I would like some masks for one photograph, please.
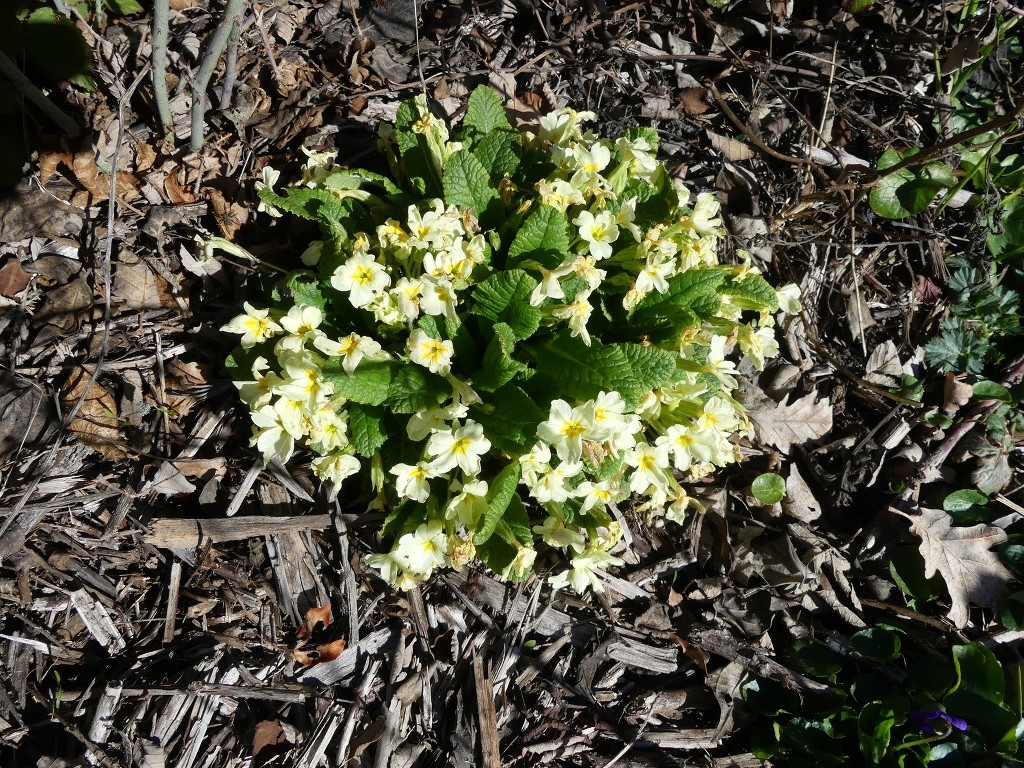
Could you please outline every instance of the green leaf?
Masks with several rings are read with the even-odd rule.
[[[468,101],[467,109],[463,122],[463,140],[470,146],[497,129],[511,129],[500,95],[493,89],[482,85],[475,88]]]
[[[426,370],[420,366],[409,363],[400,366],[392,378],[386,397],[387,404],[394,413],[413,413],[430,409],[439,405],[452,395],[452,388],[445,379]]]
[[[547,412],[540,409],[531,397],[516,385],[507,384],[487,398],[487,402],[471,406],[470,411],[473,418],[483,426],[486,435],[495,448],[512,456],[519,456],[528,452],[537,440],[536,432],[538,424],[547,418]]]
[[[776,290],[759,274],[748,273],[741,281],[727,281],[721,288],[721,292],[733,297],[733,303],[743,309],[761,311],[766,309],[773,311],[778,310],[778,296]]]
[[[877,0],[842,0],[843,9],[848,13],[855,14],[864,11],[873,5]]]
[[[474,545],[479,546],[484,543],[490,538],[514,496],[521,476],[521,466],[518,460],[513,460],[504,468],[490,484],[486,495],[487,507],[482,518],[479,522],[473,540]]]
[[[869,204],[874,212],[886,218],[897,219],[918,214],[926,208],[941,190],[955,186],[955,179],[949,166],[941,162],[930,162],[923,165],[905,167],[882,176],[873,188],[869,197]],[[897,165],[905,159],[891,147],[885,151],[877,163],[880,172]],[[907,158],[916,154],[916,150],[907,154]]]
[[[980,400],[997,401],[1013,405],[1015,404],[1015,399],[1010,391],[1004,386],[995,382],[986,380],[982,380],[973,385],[973,395]]]
[[[279,195],[266,187],[260,190],[259,196],[263,202],[304,219],[316,221],[323,219],[339,220],[346,217],[347,212],[342,206],[341,201],[327,189],[291,188],[286,196]],[[321,215],[321,208],[325,209]]]
[[[987,504],[989,500],[988,496],[973,489],[962,489],[949,494],[943,501],[942,507],[946,512],[955,513],[961,513],[966,512],[977,506],[983,506]]]
[[[485,543],[476,547],[476,555],[489,569],[499,574],[507,568],[513,561],[517,554],[517,548],[499,536],[491,536]]]
[[[517,338],[513,331],[507,324],[499,322],[493,326],[494,335],[485,352],[481,369],[471,377],[476,389],[490,393],[520,375],[525,377],[531,374],[529,366],[511,357]]]
[[[129,15],[135,13],[142,12],[145,8],[135,0],[106,0],[106,4],[110,7],[114,8],[120,15]]]
[[[1019,579],[1024,580],[1024,534],[1012,534],[1005,543],[1001,544],[998,550],[1001,561],[1017,575]],[[243,377],[247,377],[248,373],[247,369],[243,371]]]
[[[990,229],[991,233],[987,240],[987,245],[990,252],[996,260],[1002,262],[1024,254],[1024,194],[1018,189],[1015,195],[1004,200],[1001,206],[998,218]]]
[[[888,752],[891,738],[891,732],[895,722],[895,715],[892,709],[879,701],[873,701],[866,704],[858,716],[857,726],[858,740],[861,752],[867,761],[873,765],[878,765]]]
[[[492,179],[499,179],[505,176],[512,176],[519,166],[522,147],[522,137],[519,132],[511,129],[496,129],[483,137],[478,144],[474,147],[473,152],[483,167],[487,169]]]
[[[352,402],[367,405],[380,405],[388,399],[394,368],[392,361],[363,360],[352,374],[345,372],[342,366],[342,357],[328,359],[323,368],[323,377],[333,385],[335,395],[340,395]]]
[[[536,280],[523,270],[509,270],[491,275],[477,286],[472,295],[473,304],[471,313],[495,322],[505,323],[519,340],[528,338],[538,329],[542,315],[541,309],[530,305],[529,301],[530,295],[538,284]]]
[[[348,429],[350,441],[356,453],[361,456],[368,458],[373,456],[387,441],[387,434],[383,428],[382,422],[384,413],[383,409],[351,403],[347,406],[348,416]]]
[[[326,306],[326,300],[321,291],[321,283],[311,277],[309,273],[298,271],[290,274],[287,279],[286,284],[292,292],[293,298],[296,305],[313,306],[323,311]]]
[[[716,269],[692,269],[675,276],[668,281],[668,291],[663,294],[655,292],[650,293],[627,314],[631,322],[631,330],[648,335],[657,340],[671,338],[684,328],[697,325],[717,312],[721,303],[719,290],[726,279],[723,273]]]
[[[1005,629],[1016,632],[1024,629],[1024,592],[1017,592],[999,600],[998,609],[1000,620]]]
[[[751,492],[757,500],[766,505],[773,505],[781,501],[786,496],[786,482],[780,475],[773,473],[765,473],[758,476],[753,482],[751,488]]]
[[[886,660],[893,660],[899,657],[901,649],[901,638],[896,632],[883,628],[877,627],[859,631],[851,637],[851,643],[854,649],[865,657]]]
[[[1004,698],[1005,684],[1002,666],[992,651],[979,643],[973,643],[966,645],[954,645],[953,650],[954,663],[958,680],[950,693],[971,692],[996,703],[1002,703]]]
[[[514,494],[502,518],[503,523],[507,525],[512,534],[523,546],[532,547],[535,539],[528,513],[519,495]]]
[[[528,260],[536,261],[546,268],[552,269],[558,266],[569,254],[569,225],[565,214],[554,207],[541,205],[526,220],[514,239],[509,249],[507,267],[513,268]]]
[[[602,391],[619,391],[626,403],[626,408],[633,409],[651,391],[671,381],[676,371],[677,354],[655,347],[631,343],[601,344],[595,340],[590,347],[565,332],[534,348],[538,373],[554,385],[544,391],[557,392],[560,396],[581,401],[592,399]]]
[[[489,173],[477,158],[470,151],[463,149],[453,154],[446,163],[443,176],[444,198],[447,203],[461,208],[470,207],[479,219],[484,213],[490,202],[497,197],[497,191],[491,186]]]

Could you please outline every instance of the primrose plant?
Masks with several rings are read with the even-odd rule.
[[[391,546],[367,559],[393,585],[407,589],[443,567],[459,568],[476,557],[507,579],[521,580],[531,572],[539,548],[561,550],[569,567],[549,578],[556,587],[602,590],[597,573],[623,561],[615,555],[624,531],[616,504],[630,498],[641,511],[679,522],[695,503],[682,486],[738,459],[735,439],[750,429],[744,410],[732,395],[737,386],[736,347],[759,369],[779,350],[774,335],[775,313],[799,311],[796,286],[774,290],[747,259],[738,265],[720,265],[715,251],[722,232],[716,201],[704,193],[692,201],[657,161],[658,135],[649,128],[630,129],[616,139],[601,139],[583,128],[596,115],[561,108],[541,118],[537,134],[513,129],[496,92],[482,86],[472,94],[456,141],[421,96],[401,104],[394,125],[382,125],[379,142],[392,176],[337,166],[334,153],[310,153],[302,177],[283,194],[272,191],[278,174],[268,169],[260,186],[261,208],[271,215],[290,214],[317,222],[322,235],[301,254],[302,265],[258,307],[250,304],[223,328],[241,338],[229,362],[241,397],[252,411],[253,443],[268,461],[288,462],[300,445],[312,452],[312,473],[350,500],[387,513],[382,535]]]

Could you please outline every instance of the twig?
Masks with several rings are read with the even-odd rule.
[[[229,38],[225,61],[225,71],[219,98],[220,110],[225,110],[230,107],[233,91],[237,78],[237,63],[238,47],[242,31],[242,24],[236,24],[232,28]]]
[[[139,74],[118,100],[118,131],[112,158],[108,193],[107,230],[103,257],[98,283],[103,284],[103,328],[96,364],[84,389],[64,419],[50,449],[36,470],[34,477],[9,513],[0,531],[0,560],[20,550],[27,537],[43,515],[42,511],[32,512],[27,520],[19,520],[23,509],[52,465],[70,425],[88,397],[103,368],[108,351],[111,325],[111,263],[114,244],[117,207],[118,160],[125,138],[127,121],[124,109],[137,88],[148,73],[148,66]],[[5,535],[15,521],[19,522],[17,534],[9,536]]]
[[[4,74],[18,92],[37,107],[48,117],[66,134],[73,137],[78,135],[81,130],[77,122],[58,107],[37,87],[26,76],[6,54],[0,51],[0,74]]]
[[[204,121],[206,109],[206,91],[217,64],[225,50],[232,30],[240,21],[244,0],[229,0],[221,23],[209,39],[207,48],[193,82],[193,100],[191,112],[191,130],[190,147],[193,152],[198,152],[203,148],[205,126]]]
[[[169,32],[169,0],[155,0],[153,11],[152,36],[152,56],[154,96],[161,126],[165,135],[170,136],[174,134],[173,122],[167,85],[168,52],[167,47]]]

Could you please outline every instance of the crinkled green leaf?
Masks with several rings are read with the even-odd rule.
[[[550,384],[547,390],[567,399],[581,401],[592,399],[602,391],[618,391],[626,402],[627,408],[634,408],[650,391],[672,381],[676,371],[677,354],[656,347],[630,343],[601,344],[595,340],[589,347],[580,340],[564,332],[533,349],[538,372],[533,381],[540,377]]]
[[[509,249],[507,267],[513,268],[528,260],[536,261],[546,268],[552,269],[560,264],[569,254],[569,223],[564,213],[551,206],[542,205],[530,214],[515,237]]]
[[[463,132],[462,139],[468,146],[472,146],[493,131],[500,129],[511,129],[500,95],[491,88],[482,85],[475,88],[468,101],[467,109],[463,122]]]
[[[499,322],[493,326],[494,335],[485,352],[480,370],[472,376],[473,385],[476,389],[486,392],[492,392],[518,376],[528,376],[531,371],[529,366],[511,357],[517,338],[515,334],[507,324]]]
[[[473,304],[471,313],[495,322],[505,322],[517,339],[528,339],[538,329],[542,314],[541,308],[529,305],[530,295],[538,283],[533,277],[523,270],[513,269],[493,274],[478,285],[472,295]]]
[[[497,192],[491,185],[489,172],[470,151],[463,149],[453,154],[446,163],[443,176],[444,198],[447,203],[462,208],[471,208],[478,217],[483,215],[491,201],[497,197]]]
[[[482,518],[478,523],[473,541],[476,546],[483,544],[490,538],[501,519],[514,495],[521,476],[521,466],[518,460],[513,460],[501,471],[489,485],[486,497],[487,507]]]
[[[312,306],[322,310],[326,307],[326,301],[321,289],[321,283],[311,277],[309,273],[298,271],[290,274],[287,280],[287,285],[291,289],[295,305],[300,306]]]
[[[335,395],[340,395],[352,402],[367,405],[380,405],[388,399],[395,367],[391,361],[363,360],[352,374],[345,372],[342,366],[342,357],[328,359],[323,368],[323,377],[333,385]],[[405,366],[402,370],[411,366]]]
[[[518,386],[508,383],[490,395],[485,403],[477,404],[470,407],[470,417],[482,425],[486,435],[496,449],[515,456],[527,453],[537,440],[536,432],[538,424],[547,418],[547,412],[540,409],[531,397]]]
[[[673,336],[683,328],[696,325],[716,313],[721,303],[719,291],[725,280],[723,273],[716,269],[691,269],[669,279],[667,292],[663,294],[652,291],[628,313],[632,330],[651,336],[654,340],[661,340]]]
[[[766,310],[774,311],[778,310],[778,296],[776,290],[759,274],[749,273],[742,279],[737,281],[733,280],[726,281],[721,288],[721,292],[732,297],[733,303],[741,308],[759,311]]]
[[[383,427],[384,410],[380,408],[352,403],[348,405],[348,431],[351,444],[357,454],[367,458],[371,457],[384,445],[389,437]]]
[[[502,519],[516,539],[525,546],[533,547],[535,539],[528,513],[519,496],[513,495]]]
[[[474,154],[493,179],[499,179],[505,176],[512,176],[515,172],[519,165],[522,146],[522,135],[518,131],[511,129],[495,129],[483,137],[473,149]]]
[[[389,390],[386,396],[387,405],[394,413],[411,413],[428,410],[439,405],[452,394],[451,385],[443,378],[415,364],[405,364],[400,366],[391,380]]]

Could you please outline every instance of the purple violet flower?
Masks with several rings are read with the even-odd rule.
[[[938,731],[929,723],[936,721],[943,721],[948,725],[947,734],[952,727],[962,732],[967,730],[967,724],[965,720],[951,715],[941,710],[936,709],[927,711],[916,711],[909,713],[909,720],[925,734],[930,736],[934,735],[938,735]]]

